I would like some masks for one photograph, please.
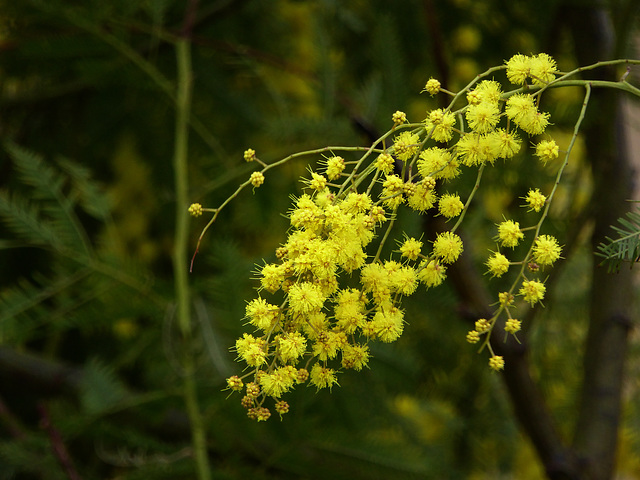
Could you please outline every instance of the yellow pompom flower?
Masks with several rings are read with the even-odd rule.
[[[347,344],[342,350],[342,368],[351,368],[357,371],[361,371],[363,367],[367,366],[370,356],[369,349],[367,345],[351,344]]]
[[[382,310],[378,310],[370,323],[370,332],[373,332],[382,342],[389,343],[397,340],[402,334],[404,327],[404,315],[402,311],[396,307],[389,307]]]
[[[521,321],[516,319],[509,318],[506,322],[504,329],[508,333],[514,334],[521,330]]]
[[[412,237],[405,240],[400,247],[400,252],[402,256],[407,258],[410,260],[416,260],[420,254],[423,244],[424,243]]]
[[[396,175],[389,175],[383,183],[383,188],[380,195],[383,199],[383,203],[390,208],[394,209],[404,202],[404,197],[402,194],[404,191],[404,183],[400,177]]]
[[[257,367],[265,363],[266,363],[266,353],[265,349],[266,345],[264,340],[256,338],[249,334],[244,333],[242,338],[236,340],[236,350],[240,358],[246,362],[250,367]]]
[[[468,123],[471,130],[480,133],[487,133],[494,130],[500,118],[500,112],[498,104],[496,103],[484,101],[476,105],[469,105],[465,115]]]
[[[542,194],[538,188],[534,189],[530,189],[525,199],[530,209],[538,213],[546,203],[546,196]]]
[[[336,322],[336,326],[342,331],[349,335],[354,333],[357,329],[363,325],[366,320],[365,311],[366,296],[360,291],[356,289],[341,290],[337,296],[337,302],[334,308],[334,315]]]
[[[508,98],[506,102],[505,113],[507,117],[518,125],[524,120],[531,117],[537,112],[537,108],[535,104],[534,98],[530,95],[522,93],[518,93]]]
[[[339,178],[345,168],[345,163],[344,158],[338,156],[334,156],[327,159],[326,165],[326,173],[327,177],[331,180],[335,180]]]
[[[504,369],[505,362],[502,356],[493,355],[489,360],[489,364],[490,368],[496,371],[499,371]]]
[[[273,373],[263,373],[259,375],[258,380],[264,394],[275,398],[279,398],[284,393],[288,392],[294,386],[297,371],[295,367],[291,366],[287,366],[275,369]]]
[[[550,114],[546,112],[536,112],[532,116],[523,118],[520,122],[516,122],[519,127],[524,131],[531,135],[539,135],[543,133],[549,124],[549,120]]]
[[[272,293],[273,293],[279,290],[286,277],[286,264],[267,264],[262,269],[260,273],[261,274],[260,279],[261,287]]]
[[[234,391],[241,391],[244,385],[242,380],[236,375],[235,375],[228,378],[227,377],[227,382],[228,388]]]
[[[532,306],[536,303],[542,300],[546,291],[545,285],[541,282],[534,280],[530,281],[526,280],[522,282],[522,286],[519,291],[519,294],[523,296],[525,301],[531,304]]]
[[[428,288],[440,285],[446,278],[446,267],[435,260],[425,260],[420,264],[420,268],[418,272],[418,279]]]
[[[332,368],[323,367],[320,363],[315,363],[311,370],[310,375],[310,383],[316,386],[318,390],[323,388],[327,388],[331,389],[334,384],[338,384],[335,372]]]
[[[325,299],[319,286],[308,282],[301,282],[293,285],[289,288],[288,297],[289,307],[294,314],[307,314],[321,309]]]
[[[392,120],[395,126],[396,125],[400,125],[406,122],[407,120],[406,113],[401,111],[396,111],[392,116]]]
[[[522,54],[516,54],[506,62],[506,74],[508,79],[512,84],[521,85],[525,83],[527,78],[530,74],[531,66],[531,58]]]
[[[508,220],[503,222],[498,225],[498,237],[500,241],[502,246],[512,248],[516,247],[524,236],[523,232],[520,230],[519,223],[512,220]]]
[[[535,154],[545,165],[547,161],[558,158],[559,148],[554,140],[543,140],[536,145],[536,150]]]
[[[469,343],[473,344],[477,343],[480,339],[480,337],[479,333],[475,330],[472,330],[467,333],[466,340]]]
[[[447,179],[455,178],[460,173],[458,160],[447,150],[439,147],[431,147],[421,152],[417,163],[419,173],[423,178],[432,177],[436,179],[442,178]]]
[[[250,162],[255,160],[256,158],[256,154],[255,150],[251,149],[246,149],[243,154],[245,161]]]
[[[246,309],[246,317],[249,321],[249,323],[266,332],[271,330],[277,321],[280,314],[280,310],[277,306],[270,304],[261,298],[256,298],[247,304]]]
[[[475,329],[478,333],[482,334],[483,333],[487,333],[491,328],[491,324],[487,319],[483,318],[479,319],[475,322]]]
[[[521,147],[520,140],[516,134],[500,128],[494,132],[494,140],[497,145],[498,157],[506,159],[511,158],[517,154]]]
[[[444,232],[439,234],[438,234],[433,247],[433,254],[444,262],[449,264],[455,262],[463,251],[463,242],[459,236],[450,232]]]
[[[500,277],[508,271],[510,263],[506,256],[505,256],[497,252],[488,259],[487,264],[489,272],[493,277]]]
[[[425,127],[427,132],[431,132],[433,129],[432,138],[437,142],[447,142],[453,137],[453,127],[455,126],[456,120],[454,114],[450,112],[446,112],[442,109],[437,109],[430,112],[429,113],[425,122]]]
[[[496,140],[498,139],[493,132],[489,134],[480,134],[476,132],[472,132],[464,135],[458,142],[456,148],[463,164],[470,167],[487,163],[492,163],[498,158],[500,151],[500,145]]]
[[[430,78],[427,82],[424,89],[425,90],[432,96],[433,96],[439,92],[441,87],[441,83],[436,79],[432,78]]]
[[[501,98],[502,91],[500,83],[494,80],[484,80],[479,82],[477,86],[473,91],[477,99],[481,102],[488,102],[497,104]]]
[[[203,208],[201,204],[197,203],[192,203],[188,209],[189,214],[194,217],[202,216],[203,212]]]
[[[308,182],[309,185],[313,190],[320,191],[326,188],[326,178],[322,175],[321,175],[314,172],[311,173],[312,177]]]
[[[256,188],[260,186],[264,183],[265,178],[263,174],[260,172],[253,172],[250,177],[250,183]]]
[[[419,146],[419,135],[406,131],[396,136],[394,140],[393,150],[397,158],[403,161],[407,161],[416,153]]]
[[[408,204],[411,209],[421,213],[431,208],[435,204],[436,198],[435,191],[425,183],[421,183],[416,185],[415,189],[413,191],[408,197]]]
[[[282,362],[287,363],[295,361],[306,352],[306,338],[300,333],[296,331],[283,334],[276,337],[277,352]]]
[[[375,162],[375,167],[380,171],[385,174],[390,174],[394,169],[394,159],[390,154],[386,153],[381,153],[377,158]]]
[[[457,194],[443,194],[440,199],[438,205],[438,209],[440,214],[448,218],[452,218],[457,216],[461,213],[464,208],[464,205]]]
[[[555,75],[558,71],[556,62],[552,57],[545,53],[541,53],[532,57],[530,63],[530,74],[534,85],[542,86],[550,82],[555,79]]]
[[[558,244],[557,240],[551,235],[541,235],[536,238],[533,250],[533,257],[535,262],[541,265],[552,265],[559,257],[560,259],[561,248]]]

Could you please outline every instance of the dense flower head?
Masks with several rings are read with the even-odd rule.
[[[530,73],[531,67],[531,58],[522,54],[516,54],[509,59],[506,63],[507,70],[506,71],[507,77],[510,82],[516,85],[521,85],[525,83]]]
[[[396,175],[389,175],[383,183],[383,188],[381,196],[385,205],[393,209],[397,207],[404,202],[404,197],[402,194],[404,191],[404,183],[400,177]]]
[[[438,147],[431,147],[421,151],[417,164],[419,173],[424,178],[431,177],[435,179],[443,178],[444,179],[449,179],[457,177],[460,172],[458,159],[448,150]]]
[[[506,256],[498,252],[497,252],[488,259],[487,264],[488,270],[490,274],[494,277],[500,277],[508,271],[510,263]]]
[[[441,84],[437,79],[431,78],[427,81],[427,82],[424,89],[425,90],[432,96],[436,94],[440,91],[441,85]]]
[[[500,128],[493,132],[493,137],[496,144],[497,152],[497,156],[504,159],[511,158],[519,152],[521,147],[521,142],[517,135],[513,132]]]
[[[249,321],[249,323],[266,332],[271,330],[276,323],[280,314],[280,310],[277,306],[269,304],[264,298],[256,298],[247,304],[246,309],[246,317]]]
[[[427,133],[432,132],[431,137],[434,140],[438,142],[448,142],[453,136],[454,127],[456,123],[456,119],[453,113],[441,109],[437,109],[428,113],[428,115],[425,121],[425,126]]]
[[[400,125],[406,122],[407,120],[406,113],[401,111],[396,111],[392,116],[392,120],[395,126],[396,125]]]
[[[545,165],[547,161],[558,158],[559,148],[554,140],[543,140],[536,145],[536,150],[535,154]]]
[[[524,280],[518,294],[523,296],[525,301],[531,304],[532,306],[536,303],[541,301],[544,297],[546,290],[545,285],[541,282],[534,280]]]
[[[406,131],[396,136],[394,140],[393,149],[395,156],[402,161],[407,161],[417,152],[419,145],[419,137],[417,134]]]
[[[440,214],[448,218],[452,218],[457,216],[461,213],[464,208],[464,205],[457,194],[443,194],[440,198],[438,205],[438,209]]]
[[[545,195],[542,194],[538,188],[534,189],[529,190],[525,199],[530,209],[536,212],[539,212],[545,204],[547,199]]]
[[[428,288],[440,285],[446,278],[446,267],[438,262],[437,260],[426,260],[421,263],[418,273],[418,279]]]
[[[516,247],[524,236],[524,235],[519,226],[519,222],[516,222],[512,220],[508,220],[503,222],[498,225],[498,237],[502,245],[502,246],[512,248]]]
[[[469,101],[469,103],[479,103],[486,102],[496,104],[501,100],[502,90],[500,83],[494,80],[484,80],[479,82],[475,89],[469,92],[474,94],[473,96],[475,100],[474,102]]]
[[[498,102],[482,101],[481,103],[469,105],[465,114],[468,123],[471,130],[480,133],[487,133],[494,130],[500,119],[500,110]]]
[[[536,238],[533,250],[533,260],[540,265],[552,265],[559,257],[560,259],[561,248],[558,244],[557,240],[552,235],[541,235]]]
[[[319,363],[315,363],[311,370],[310,375],[310,383],[318,388],[318,390],[323,388],[327,388],[331,389],[332,386],[338,383],[335,370],[323,366]]]
[[[400,247],[400,251],[402,256],[407,258],[410,260],[417,260],[418,256],[420,255],[423,244],[422,242],[412,237],[405,240]]]
[[[256,158],[256,151],[250,148],[246,150],[245,150],[243,155],[245,160],[245,161],[250,162],[255,160]]]
[[[250,177],[250,183],[256,188],[260,186],[264,183],[265,178],[262,172],[253,172]]]
[[[555,79],[555,75],[558,71],[556,62],[552,57],[545,53],[540,53],[531,58],[530,67],[530,74],[534,85],[542,86],[550,82]]]
[[[495,140],[499,139],[493,133],[489,134],[481,134],[476,132],[472,132],[464,135],[457,144],[457,152],[463,164],[470,167],[484,164],[488,162],[492,163],[498,158],[501,151],[499,143]]]
[[[510,318],[506,321],[504,329],[508,333],[514,334],[521,330],[521,321],[516,319],[515,319]]]
[[[203,208],[201,204],[197,203],[192,203],[188,209],[189,214],[194,217],[202,216],[203,212]]]
[[[434,190],[425,183],[419,183],[407,198],[407,202],[410,208],[421,213],[433,207],[437,198]]]
[[[390,174],[394,169],[394,159],[390,154],[386,153],[381,153],[377,158],[375,163],[375,167],[380,171],[385,174]]]
[[[538,135],[544,132],[549,123],[549,114],[544,112],[539,112],[532,96],[524,93],[521,93],[510,96],[507,100],[505,111],[508,118],[524,131],[532,135]]]
[[[454,233],[450,232],[445,232],[438,234],[434,242],[433,251],[434,255],[445,263],[454,263],[462,252],[463,250],[463,243],[460,237]]]
[[[326,174],[329,180],[337,180],[341,175],[345,168],[345,162],[343,157],[339,156],[334,156],[327,159],[326,164]]]
[[[493,355],[489,360],[489,364],[490,368],[496,371],[499,371],[504,369],[505,362],[502,356]]]

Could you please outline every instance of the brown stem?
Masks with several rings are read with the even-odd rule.
[[[70,480],[82,480],[75,468],[72,460],[67,449],[63,439],[60,433],[52,423],[48,410],[48,409],[43,401],[38,405],[38,409],[41,419],[40,423],[42,428],[47,432],[51,445],[52,450],[54,455],[57,459],[62,468]]]

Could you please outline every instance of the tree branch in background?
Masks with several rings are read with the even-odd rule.
[[[584,375],[578,417],[573,440],[574,447],[583,462],[583,477],[592,480],[604,480],[612,477],[614,470],[622,402],[622,392],[629,328],[632,322],[630,310],[633,299],[631,271],[625,269],[614,276],[594,262],[590,311],[590,322],[584,358]],[[629,210],[628,200],[632,197],[634,174],[624,140],[625,126],[617,92],[609,90],[596,91],[590,120],[583,131],[588,157],[591,162],[595,185],[594,198],[598,200],[594,210],[595,225],[592,237],[593,251],[610,231],[610,227]],[[609,26],[609,19],[604,11],[591,8],[572,8],[565,16],[572,33],[578,62],[588,62],[595,58],[601,59],[612,58],[620,52],[614,52],[613,35]],[[615,72],[609,70],[602,75],[615,80]]]

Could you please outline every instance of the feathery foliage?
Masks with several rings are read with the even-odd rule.
[[[615,272],[619,271],[623,263],[629,263],[631,269],[634,263],[640,261],[640,210],[637,209],[633,211],[627,212],[626,217],[619,218],[618,221],[621,226],[612,225],[611,228],[618,234],[616,238],[606,237],[606,241],[599,244],[596,255],[604,258],[601,263],[607,266],[609,272]]]

